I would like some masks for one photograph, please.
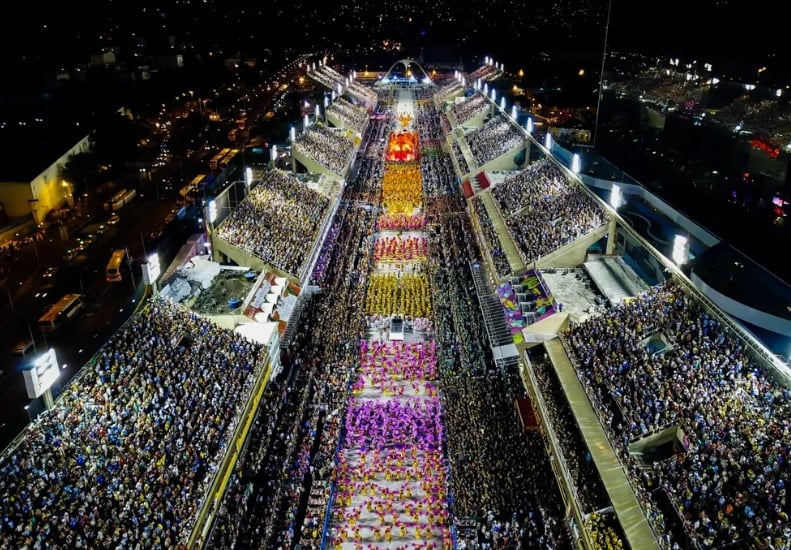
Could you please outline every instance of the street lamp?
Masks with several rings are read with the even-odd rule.
[[[71,188],[69,183],[65,179],[61,181],[64,192],[64,196],[70,209],[73,208],[74,204],[73,196]]]

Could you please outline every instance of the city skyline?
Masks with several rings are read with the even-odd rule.
[[[358,49],[360,54],[389,40],[400,42],[410,55],[419,53],[421,49],[442,44],[450,46],[463,58],[490,54],[511,64],[538,51],[566,51],[601,55],[604,49],[604,33],[609,11],[608,50],[639,51],[648,55],[679,57],[714,65],[714,70],[738,78],[756,78],[774,86],[788,83],[787,62],[780,19],[741,1],[711,0],[689,4],[676,0],[652,7],[614,0],[569,1],[532,5],[511,1],[456,5],[446,0],[430,3],[388,0],[374,5],[352,2],[316,6],[300,3],[277,2],[264,5],[244,2],[230,6],[212,2],[165,2],[155,6],[111,4],[97,6],[76,18],[68,17],[73,8],[61,4],[42,13],[33,13],[30,6],[4,7],[0,17],[18,30],[0,37],[3,58],[16,66],[46,64],[51,68],[89,61],[90,55],[114,48],[129,62],[170,51],[222,52],[265,59],[268,52],[289,48],[341,50],[345,47]]]

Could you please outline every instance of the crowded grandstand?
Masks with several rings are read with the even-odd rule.
[[[789,391],[738,327],[704,302],[683,274],[666,261],[665,277],[622,301],[580,314],[540,272],[580,266],[596,254],[617,255],[617,214],[474,83],[500,74],[492,62],[467,75],[450,75],[416,86],[367,87],[321,62],[307,65],[306,75],[339,96],[326,110],[338,124],[315,120],[294,140],[294,172],[317,166],[344,180],[338,196],[322,193],[287,171],[271,166],[213,230],[212,236],[294,279],[302,314],[278,325],[279,345],[260,343],[156,294],[100,350],[56,401],[5,451],[0,462],[0,548],[334,548],[659,548],[788,547]],[[492,186],[465,197],[460,180],[497,158],[499,174],[486,175]],[[497,333],[509,310],[537,314],[505,339]],[[558,249],[568,250],[562,266],[549,263]]]

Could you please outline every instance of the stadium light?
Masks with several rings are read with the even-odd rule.
[[[320,117],[320,108],[318,104],[316,104],[315,109],[315,118],[318,120]]]
[[[620,186],[614,184],[612,187],[610,197],[610,204],[613,208],[617,210],[623,203],[623,199],[622,192]]]
[[[496,91],[493,87],[491,90],[491,98],[494,103],[496,100]]]
[[[532,135],[533,131],[533,121],[532,117],[528,117],[526,121],[525,127],[528,134]]]
[[[578,174],[580,173],[581,167],[581,162],[580,157],[578,153],[574,153],[572,158],[572,162],[571,169],[573,173]]]
[[[506,107],[505,96],[502,96],[500,101],[500,105],[501,109],[505,110]]]
[[[245,169],[245,182],[248,189],[252,182],[252,178],[253,172],[251,167],[247,166]]]
[[[676,265],[680,266],[688,261],[689,255],[689,241],[687,237],[682,235],[676,235],[674,239],[673,247],[671,256]]]
[[[306,130],[308,129],[310,124],[310,120],[308,114],[305,114],[303,119],[303,123],[304,131],[308,131]]]
[[[517,108],[515,104],[512,107],[511,112],[511,116],[515,121],[517,117]]]
[[[545,137],[545,148],[550,151],[551,151],[552,147],[552,136],[548,131]]]
[[[296,131],[294,126],[291,126],[290,128],[289,135],[290,140],[293,144],[296,140]]]

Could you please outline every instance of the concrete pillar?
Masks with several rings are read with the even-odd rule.
[[[617,223],[614,217],[610,219],[607,237],[606,254],[611,255],[615,253],[616,242],[617,232]]]

